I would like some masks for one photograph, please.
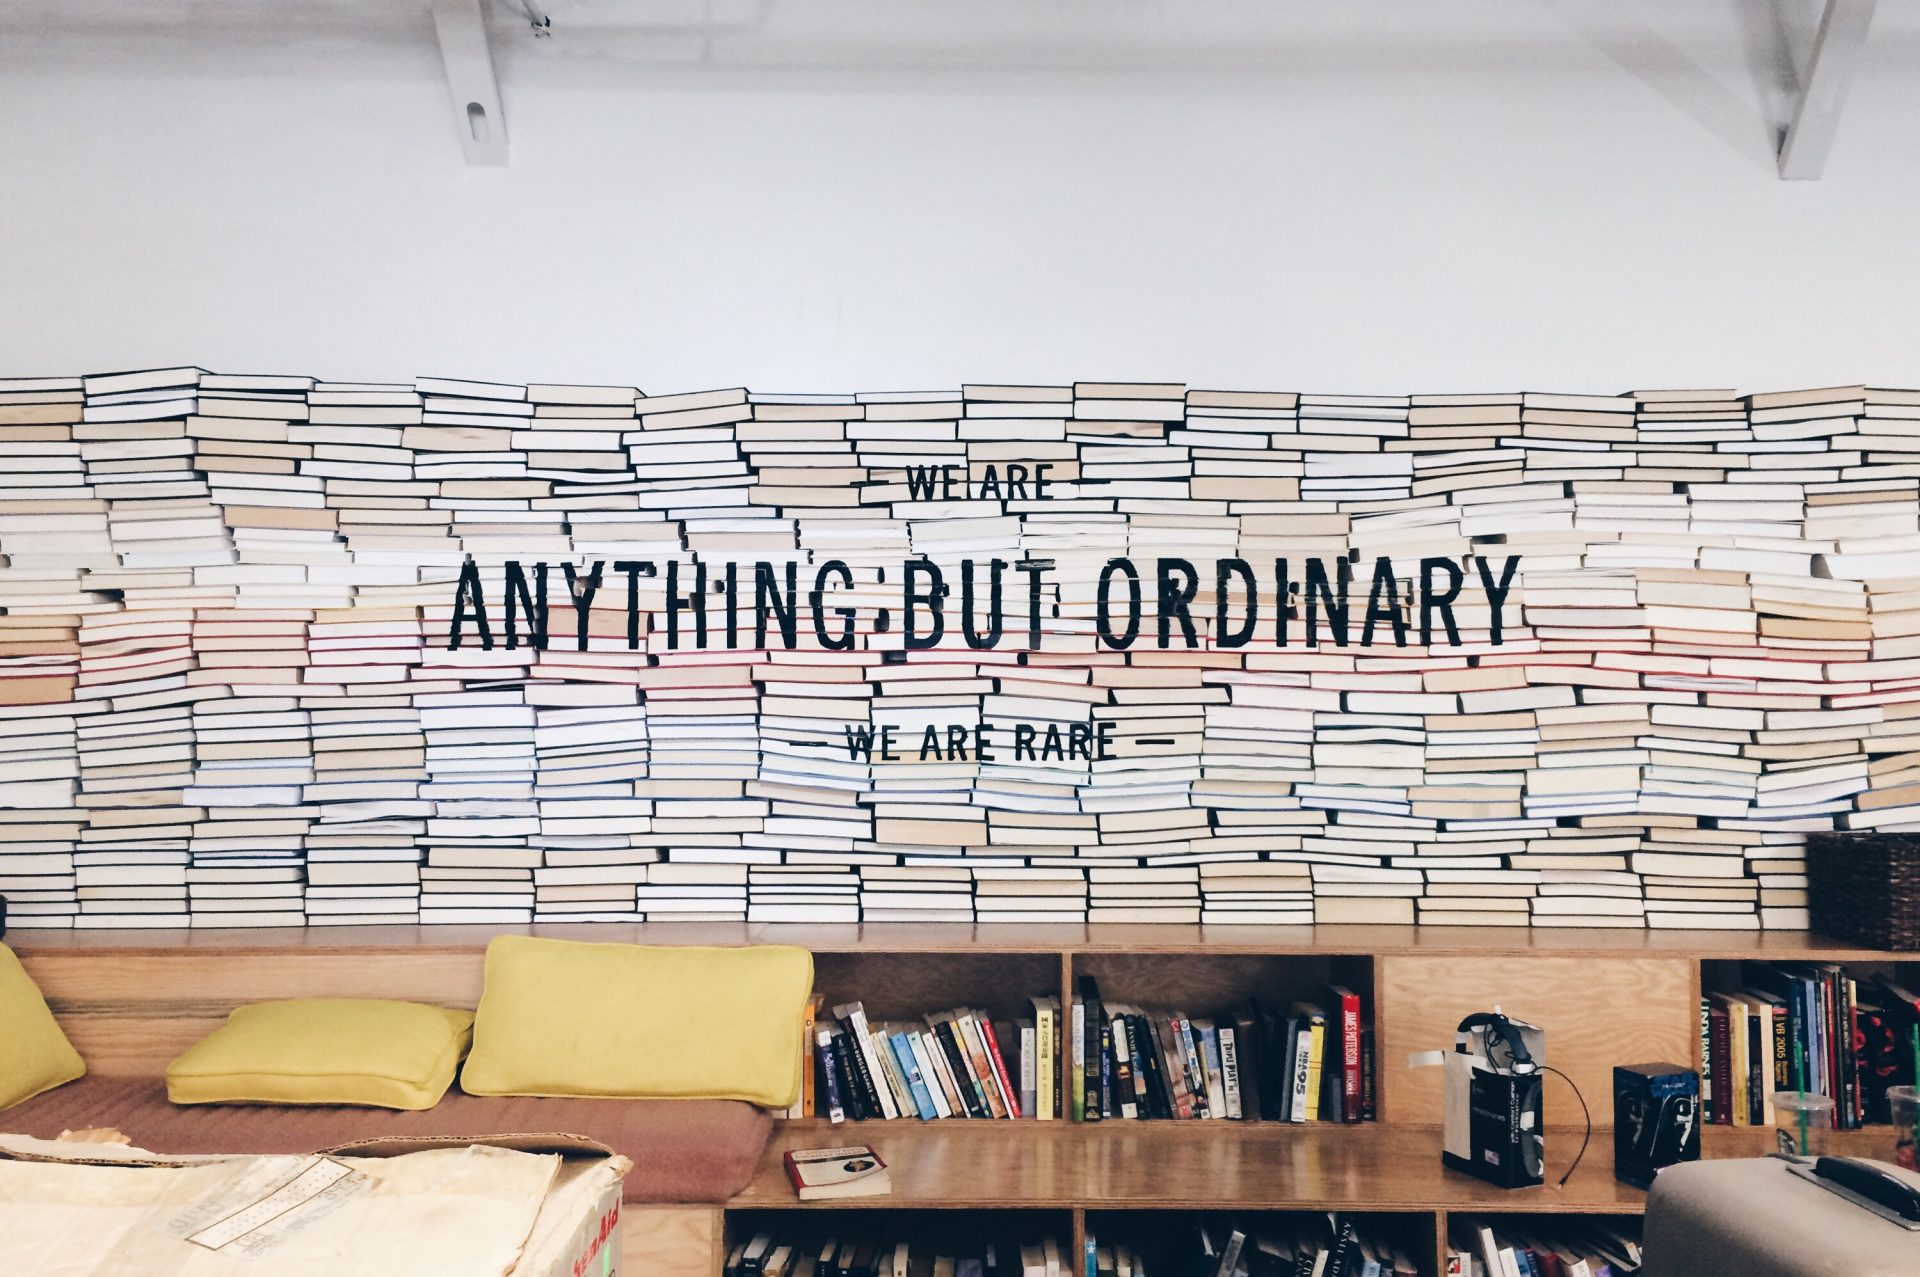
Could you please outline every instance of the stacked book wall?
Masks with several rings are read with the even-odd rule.
[[[1756,930],[1806,927],[1805,834],[1920,825],[1920,392],[1887,389],[1373,396],[1199,390],[1163,383],[1082,383],[879,394],[643,393],[633,387],[231,375],[187,367],[0,382],[0,888],[15,927],[198,927],[661,920],[1498,925]]]

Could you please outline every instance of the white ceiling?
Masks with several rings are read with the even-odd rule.
[[[979,68],[1264,68],[1345,66],[1355,69],[1470,67],[1480,58],[1504,64],[1519,50],[1547,60],[1599,38],[1652,50],[1721,46],[1761,60],[1804,48],[1818,19],[1819,0],[1293,0],[533,0],[553,18],[553,37],[535,45],[517,0],[483,0],[502,55],[811,67],[856,65]],[[192,40],[198,36],[253,37],[280,47],[429,36],[427,0],[0,0],[0,30],[58,40]],[[1880,6],[1872,45],[1878,62],[1920,68],[1920,6],[1890,0]]]
[[[0,191],[0,277],[7,281],[0,359],[24,372],[188,362],[378,378],[430,371],[683,389],[734,384],[823,390],[1089,375],[1347,390],[1473,390],[1496,386],[1920,384],[1920,255],[1908,250],[1920,189],[1920,3],[1885,0],[1822,181],[1779,181],[1773,151],[1788,97],[1784,38],[1768,0],[840,0],[553,0],[556,36],[536,41],[503,0],[490,0],[511,165],[465,167],[425,0],[0,0]],[[1816,0],[1786,0],[1802,37]]]

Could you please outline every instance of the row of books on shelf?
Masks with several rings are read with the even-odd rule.
[[[1915,1057],[1913,1034],[1920,1025],[1920,995],[1888,974],[1855,975],[1840,965],[1828,963],[1777,964],[1743,963],[1739,988],[1706,993],[1701,1002],[1702,1106],[1706,1121],[1720,1125],[1761,1126],[1775,1122],[1773,1094],[1784,1091],[1808,1091],[1833,1098],[1833,1123],[1844,1130],[1889,1121],[1887,1091],[1892,1086],[1914,1083]]]
[[[998,1237],[990,1226],[963,1237],[895,1235],[911,1229],[883,1222],[818,1233],[801,1226],[764,1228],[729,1248],[725,1277],[1414,1277],[1422,1270],[1405,1248],[1391,1242],[1365,1217],[1309,1214],[1262,1219],[1257,1222],[1205,1222],[1170,1228],[1134,1229],[1130,1238],[1103,1236],[1100,1228],[1091,1228],[1077,1257],[1068,1241],[1054,1235]]]
[[[861,1001],[833,1005],[828,1016],[824,995],[814,994],[802,1023],[802,1091],[788,1117],[827,1116],[831,1121],[909,1118],[1017,1118],[1032,1112],[1033,1094],[1021,1084],[1028,1071],[1002,1045],[1003,1030],[984,1009],[960,1008],[926,1015],[917,1022],[870,1020]]]
[[[760,1231],[730,1248],[723,1277],[1075,1277],[1070,1244],[1053,1235],[992,1237],[990,1228],[973,1231],[988,1234],[963,1241],[896,1236],[898,1230],[881,1225],[850,1226],[835,1234],[784,1236],[778,1227]]]
[[[832,1121],[905,1118],[1032,1119],[1089,1122],[1117,1119],[1324,1121],[1372,1121],[1376,1105],[1373,1033],[1364,1025],[1360,997],[1343,986],[1329,986],[1325,1001],[1295,1001],[1284,1012],[1249,997],[1227,1014],[1205,1018],[1104,1000],[1094,977],[1082,976],[1068,1006],[1048,995],[1030,998],[1031,1014],[1006,1021],[974,1006],[929,1013],[914,1021],[873,1021],[858,1000],[829,1006],[816,994],[802,1025],[802,1091],[790,1117],[825,1117]]]
[[[1408,1252],[1382,1238],[1367,1220],[1328,1214],[1293,1217],[1246,1226],[1196,1224],[1190,1236],[1170,1247],[1166,1264],[1154,1264],[1123,1243],[1110,1247],[1090,1231],[1086,1242],[1086,1277],[1158,1277],[1163,1271],[1174,1277],[1413,1277],[1421,1271]]]
[[[1562,1216],[1529,1221],[1524,1225],[1501,1222],[1455,1221],[1450,1230],[1446,1277],[1621,1277],[1641,1271],[1638,1223],[1602,1219],[1578,1219]]]

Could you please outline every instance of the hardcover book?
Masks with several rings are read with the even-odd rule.
[[[886,1163],[869,1146],[844,1146],[813,1150],[793,1150],[785,1153],[783,1159],[787,1174],[799,1199],[803,1202],[890,1194],[891,1184]]]

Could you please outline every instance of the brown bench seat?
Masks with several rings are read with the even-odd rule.
[[[136,1145],[156,1152],[184,1154],[302,1154],[380,1136],[477,1138],[501,1134],[558,1133],[587,1136],[632,1159],[635,1168],[624,1183],[628,1203],[719,1203],[741,1190],[753,1176],[771,1132],[771,1116],[757,1106],[736,1101],[475,1097],[453,1090],[432,1110],[407,1112],[345,1106],[174,1105],[167,1100],[163,1079],[137,1076],[89,1076],[29,1100],[0,1115],[0,1127],[13,1133],[53,1139],[64,1129],[111,1126],[125,1133]]]
[[[13,932],[7,937],[89,1068],[87,1077],[0,1113],[0,1130],[44,1137],[87,1126],[118,1127],[140,1146],[162,1153],[305,1153],[386,1135],[467,1138],[501,1134],[564,1133],[592,1138],[632,1159],[621,1228],[624,1271],[682,1277],[720,1271],[721,1205],[748,1184],[765,1158],[773,1120],[758,1107],[730,1101],[524,1099],[468,1096],[454,1089],[432,1111],[403,1113],[350,1107],[174,1106],[164,1098],[167,1064],[223,1023],[236,1006],[277,998],[341,997],[388,998],[472,1009],[482,995],[484,946],[504,928],[389,926],[247,930]],[[676,922],[672,924],[579,924],[521,929],[558,938],[629,943],[745,945],[759,940],[752,927]]]

